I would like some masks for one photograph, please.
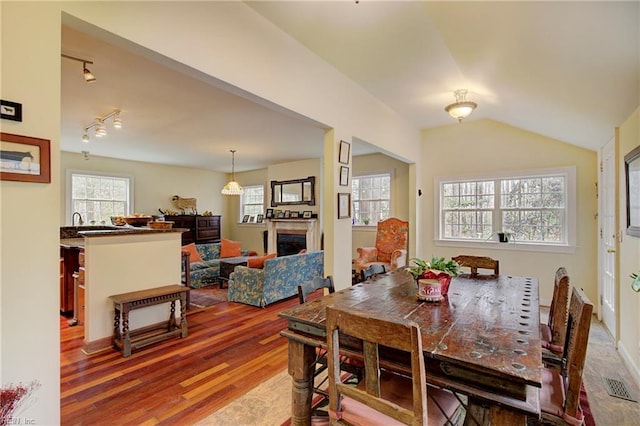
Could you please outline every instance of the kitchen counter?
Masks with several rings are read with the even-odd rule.
[[[161,233],[182,232],[186,229],[177,228],[165,229],[154,229],[142,227],[122,227],[115,229],[105,229],[95,230],[79,231],[78,234],[84,237],[93,237],[116,236],[130,235],[151,234]]]

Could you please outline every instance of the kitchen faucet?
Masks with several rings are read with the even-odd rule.
[[[80,213],[78,212],[74,212],[72,216],[72,226],[76,226],[75,225],[76,214],[78,217],[78,222],[80,226],[83,225],[84,222]]]

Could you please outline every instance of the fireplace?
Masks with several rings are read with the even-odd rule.
[[[319,226],[319,221],[315,218],[309,219],[269,219],[266,221],[267,227],[267,252],[272,253],[276,252],[280,257],[280,244],[281,234],[287,240],[287,244],[293,244],[289,241],[297,240],[298,244],[296,253],[305,248],[309,251],[317,251],[321,250],[321,246]],[[293,247],[288,250],[293,250]]]
[[[290,232],[277,232],[277,256],[285,256],[299,253],[302,249],[306,249],[306,233]]]

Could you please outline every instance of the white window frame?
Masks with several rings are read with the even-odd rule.
[[[371,177],[383,175],[388,175],[390,180],[389,191],[389,217],[393,217],[395,213],[394,212],[395,207],[394,198],[394,169],[388,169],[390,170],[367,171],[358,172],[353,174],[351,184],[353,185],[354,180],[364,177]],[[375,231],[377,230],[377,222],[366,225],[355,222],[353,226],[363,229]],[[355,198],[353,192],[353,186],[351,187],[351,193],[353,213],[353,217],[355,221]]]
[[[66,173],[66,198],[65,202],[66,206],[66,223],[72,224],[73,207],[72,194],[72,176],[77,175],[96,176],[110,178],[127,179],[129,183],[129,187],[127,204],[125,214],[130,214],[134,211],[133,207],[134,195],[134,177],[130,175],[85,170],[73,169],[68,169]],[[82,217],[87,225],[87,218]],[[106,223],[106,225],[111,225],[111,223]]]
[[[242,225],[264,225],[264,218],[262,223],[252,222],[242,222],[243,217],[244,213],[244,193],[239,196],[239,212],[238,223]],[[265,214],[265,184],[257,184],[255,185],[244,185],[243,189],[244,189],[246,194],[247,189],[252,188],[262,188],[263,193],[262,210],[262,214]],[[250,203],[252,204],[246,203],[252,205],[259,205]]]
[[[465,247],[471,248],[488,247],[495,249],[548,252],[573,253],[577,248],[577,241],[576,166],[543,169],[534,169],[504,172],[435,177],[434,182],[434,238],[436,246]],[[499,243],[497,239],[481,240],[475,240],[443,238],[443,232],[441,202],[442,198],[441,187],[443,183],[489,180],[498,180],[534,177],[557,176],[560,175],[565,176],[565,198],[566,202],[564,219],[565,227],[565,243],[550,243],[530,241],[512,241],[508,243]],[[500,217],[499,199],[495,198],[494,217]],[[494,221],[494,232],[499,232],[495,228],[500,222]]]

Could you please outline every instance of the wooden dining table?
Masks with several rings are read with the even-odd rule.
[[[291,424],[296,425],[309,425],[311,421],[312,384],[316,347],[326,348],[326,306],[332,306],[351,311],[412,321],[418,324],[421,330],[427,371],[427,383],[467,395],[468,403],[465,424],[524,425],[528,416],[540,416],[539,391],[541,384],[542,357],[539,330],[539,306],[538,283],[536,278],[503,275],[486,278],[453,277],[447,296],[439,302],[429,302],[418,300],[415,279],[405,270],[396,270],[282,312],[278,315],[288,320],[288,327],[280,333],[288,339],[289,362],[288,371],[292,378],[292,409]],[[409,371],[407,361],[397,357],[390,351],[387,357],[387,368]],[[361,352],[356,341],[347,352],[348,356],[358,357]]]

